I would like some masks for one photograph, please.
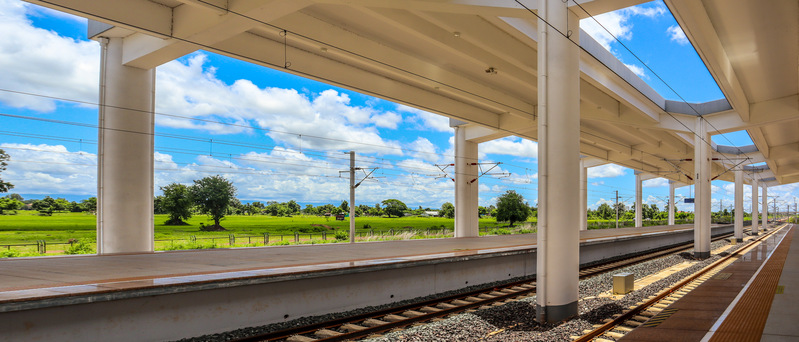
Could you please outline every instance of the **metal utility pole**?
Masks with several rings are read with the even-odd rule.
[[[615,193],[615,211],[616,229],[620,228],[619,227],[618,219],[619,209],[619,205],[618,201],[619,199],[618,194],[618,190],[616,190]]]
[[[351,151],[346,153],[350,155],[350,167],[348,171],[339,171],[339,176],[342,173],[347,172],[349,173],[350,183],[350,198],[349,202],[350,230],[350,243],[355,243],[355,189],[364,181],[371,178],[371,174],[378,168],[372,168],[369,173],[362,171],[366,174],[363,179],[356,183],[355,178],[355,170],[365,170],[362,168],[355,168],[355,152]]]
[[[350,220],[350,243],[355,243],[355,179],[355,152],[350,150],[350,168],[349,172],[350,176],[350,201],[349,205],[350,213],[349,212]]]

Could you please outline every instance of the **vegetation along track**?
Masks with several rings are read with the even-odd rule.
[[[437,320],[443,317],[462,312],[495,306],[534,295],[536,290],[534,278],[506,284],[500,287],[483,288],[469,292],[391,308],[314,324],[246,337],[235,340],[241,342],[247,341],[326,342],[352,340],[376,335],[413,325]],[[580,278],[585,279],[609,271],[663,256],[692,249],[692,242],[628,258],[608,262],[583,268],[580,272]],[[714,237],[713,241],[731,237],[732,233]]]
[[[631,308],[615,315],[613,319],[608,319],[605,324],[599,326],[584,335],[574,339],[575,342],[602,341],[614,341],[622,337],[627,333],[640,326],[655,323],[661,318],[665,319],[672,313],[667,307],[735,261],[738,256],[751,247],[782,229],[778,228],[760,236],[736,251],[718,260],[676,284],[666,289]]]

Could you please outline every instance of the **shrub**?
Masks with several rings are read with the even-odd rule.
[[[268,246],[281,246],[288,245],[292,244],[288,241],[276,241],[278,242],[273,242],[268,244]]]
[[[298,229],[299,232],[302,233],[317,233],[327,231],[327,229],[321,226],[313,226],[311,227],[303,227]]]
[[[15,250],[7,250],[3,251],[0,251],[0,258],[5,258],[18,257],[22,254],[19,251]]]
[[[363,225],[363,229],[370,229],[372,228],[370,224],[367,223]]]
[[[81,254],[92,254],[97,253],[88,242],[76,240],[76,242],[71,244],[63,253],[70,255]]]
[[[343,231],[336,231],[335,235],[335,239],[339,241],[349,240],[349,235],[347,232]]]
[[[512,233],[507,229],[495,229],[490,232],[491,235],[508,235]]]

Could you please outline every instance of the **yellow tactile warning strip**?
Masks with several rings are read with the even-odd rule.
[[[642,327],[655,327],[657,326],[668,318],[673,314],[679,310],[675,308],[668,308],[663,310],[659,313],[647,321]]]
[[[775,242],[785,235],[787,230],[776,230],[777,239],[768,238],[742,251],[742,254],[719,265],[720,269],[707,275],[701,284],[692,289],[685,287],[691,290],[672,303],[655,309],[657,313],[666,309],[678,309],[655,327],[635,329],[622,337],[617,341],[644,341],[648,342],[659,341],[665,342],[678,341],[702,341],[718,320],[761,266],[770,250],[775,250]],[[716,279],[715,275],[722,272],[731,274],[727,279]],[[780,245],[790,245],[789,242]],[[775,291],[773,286],[770,291]]]
[[[786,235],[782,243],[773,253],[771,257],[766,263],[755,280],[751,284],[739,301],[711,338],[710,342],[735,341],[760,341],[769,313],[771,306],[785,262],[794,230],[792,228]]]

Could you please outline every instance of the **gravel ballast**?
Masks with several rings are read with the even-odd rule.
[[[571,341],[570,336],[579,336],[586,330],[628,307],[653,295],[743,246],[742,242],[724,252],[707,259],[698,261],[693,265],[641,289],[630,293],[618,300],[606,297],[595,297],[612,289],[613,274],[624,272],[632,272],[637,280],[688,260],[693,260],[692,252],[688,252],[662,257],[619,269],[580,281],[579,290],[579,316],[571,320],[557,324],[543,325],[536,323],[535,296],[506,304],[472,312],[455,315],[446,319],[386,334],[382,337],[362,340],[372,342],[411,341]],[[346,312],[300,318],[291,321],[180,340],[181,342],[228,341],[248,336],[287,329],[325,321],[457,294],[471,291],[489,286],[497,286],[520,279],[511,279],[493,284],[482,284],[454,291],[379,306],[367,307]],[[729,243],[727,239],[712,242],[711,248],[714,250]]]

